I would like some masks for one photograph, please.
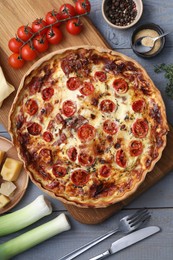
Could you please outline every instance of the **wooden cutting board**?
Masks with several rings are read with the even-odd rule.
[[[6,79],[17,88],[22,77],[34,62],[29,62],[20,70],[15,70],[9,67],[7,59],[11,52],[8,48],[8,43],[9,39],[15,36],[18,26],[29,24],[36,18],[44,17],[47,12],[54,9],[57,11],[61,4],[66,3],[66,1],[60,0],[59,1],[55,0],[17,0],[7,0],[5,1],[0,1],[0,8],[1,12],[0,17],[1,22],[0,25],[0,33],[1,37],[0,42],[0,64],[4,72]],[[161,159],[157,164],[151,173],[148,174],[145,180],[133,196],[121,202],[103,209],[84,209],[69,205],[64,205],[73,217],[79,222],[89,224],[94,224],[102,222],[116,212],[120,210],[125,206],[129,204],[130,202],[152,186],[169,173],[173,167],[172,153],[173,141],[173,129],[171,126],[168,136],[168,143]],[[51,46],[48,52],[39,56],[37,59],[50,52],[60,49],[72,46],[87,45],[92,45],[110,48],[109,45],[96,29],[88,18],[81,18],[84,25],[84,31],[78,36],[72,36],[65,32],[64,24],[62,27],[64,35],[64,39],[61,44],[55,46]],[[0,110],[0,123],[2,123],[7,130],[8,126],[8,114],[16,92],[4,101],[3,106]],[[68,0],[68,2],[73,4],[73,0]]]

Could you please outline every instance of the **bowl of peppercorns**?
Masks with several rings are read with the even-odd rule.
[[[131,27],[137,23],[141,17],[143,12],[143,4],[142,0],[103,0],[102,3],[102,13],[105,20],[109,25],[115,28],[120,29],[126,29]]]

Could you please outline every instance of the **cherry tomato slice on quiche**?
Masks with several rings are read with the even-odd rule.
[[[32,99],[30,99],[26,101],[25,106],[27,113],[31,116],[36,114],[38,110],[38,106],[36,101]]]
[[[132,105],[132,109],[136,112],[139,113],[143,112],[145,105],[145,103],[143,99],[138,100],[134,101]]]
[[[94,77],[96,78],[101,82],[105,82],[107,78],[106,73],[103,71],[97,71],[96,73],[95,71]]]
[[[139,141],[135,140],[131,142],[130,145],[130,155],[133,156],[138,156],[142,153],[143,149],[143,146],[141,141]]]
[[[72,147],[67,150],[67,154],[70,160],[74,162],[75,160],[76,162],[77,156],[77,149],[74,147]]]
[[[110,100],[106,99],[107,100],[102,100],[100,104],[100,107],[101,111],[106,113],[110,113],[114,111],[115,111],[116,106],[114,102]]]
[[[64,167],[60,165],[54,165],[52,171],[55,176],[59,178],[64,177],[67,173],[67,169]]]
[[[146,137],[146,136],[148,132],[149,128],[147,121],[144,119],[137,119],[133,125],[132,127],[132,131],[133,135],[137,138],[142,138]]]
[[[94,91],[94,85],[90,82],[84,82],[81,88],[80,89],[80,93],[84,95],[84,96],[88,96],[92,94]]]
[[[113,86],[115,90],[118,94],[125,94],[128,90],[128,85],[126,81],[122,78],[117,78],[119,79],[115,79],[113,82]]]
[[[103,123],[103,128],[104,132],[105,132],[110,135],[113,135],[117,133],[118,129],[117,123],[108,119]]]
[[[100,169],[99,173],[100,173],[101,176],[106,178],[110,176],[111,172],[111,170],[109,166],[105,165],[103,165]]]
[[[81,80],[80,82],[79,78],[75,77],[70,77],[72,78],[69,78],[66,84],[68,89],[73,91],[77,89],[81,86]]]
[[[47,142],[51,142],[53,140],[53,136],[52,133],[51,133],[47,131],[46,130],[43,134],[43,139]]]
[[[90,165],[94,164],[95,160],[94,157],[89,154],[85,152],[80,152],[78,156],[78,160],[81,165],[86,166],[92,166]]]
[[[117,151],[116,156],[116,162],[119,166],[123,168],[126,167],[127,159],[125,154],[123,150],[121,149]]]
[[[74,115],[76,111],[76,105],[73,101],[69,100],[67,100],[63,102],[62,108],[62,112],[66,117],[70,117]]]
[[[83,125],[79,128],[77,132],[78,136],[81,141],[85,141],[86,142],[91,140],[95,137],[96,131],[94,127],[92,125],[88,124],[85,124]]]
[[[54,89],[51,87],[46,87],[48,88],[44,88],[41,93],[42,95],[43,100],[45,101],[49,101],[54,94]]]
[[[34,135],[39,135],[40,134],[42,130],[42,126],[39,124],[34,122],[34,124],[33,122],[30,126],[29,125],[27,129],[29,133],[30,134],[36,136]]]
[[[72,174],[71,179],[73,183],[77,186],[82,186],[86,184],[89,180],[89,175],[86,171],[81,169],[79,169],[75,170]]]

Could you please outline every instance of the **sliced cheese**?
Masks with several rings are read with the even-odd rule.
[[[3,179],[3,180],[10,181],[16,181],[18,178],[22,168],[23,163],[19,161],[11,158],[6,158],[5,162],[4,163],[1,171],[1,175]]]
[[[6,206],[10,201],[11,200],[7,197],[1,194],[0,197],[0,209]]]
[[[12,93],[15,89],[12,85],[7,82],[4,75],[1,66],[0,69],[0,107],[1,107],[4,100],[5,99]]]
[[[0,164],[1,166],[5,153],[5,152],[0,150]]]
[[[7,181],[3,183],[2,183],[0,188],[0,192],[1,194],[9,197],[15,190],[16,189],[16,185],[12,182]]]

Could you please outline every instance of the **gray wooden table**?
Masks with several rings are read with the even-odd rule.
[[[110,257],[109,259],[126,260],[173,260],[173,171],[166,177],[120,212],[116,214],[106,221],[98,225],[87,225],[79,223],[71,217],[60,202],[50,198],[53,206],[53,215],[47,217],[28,228],[16,234],[18,235],[49,220],[63,212],[67,214],[72,225],[72,229],[53,238],[14,258],[16,260],[33,260],[37,259],[42,260],[56,260],[80,246],[101,235],[115,227],[121,217],[127,214],[134,212],[136,209],[145,207],[149,209],[152,214],[150,225],[157,225],[161,227],[162,231],[154,236],[139,243]],[[173,34],[167,36],[166,45],[162,53],[153,59],[147,60],[137,57],[133,52],[130,46],[131,35],[135,27],[124,31],[114,30],[107,25],[103,19],[101,12],[101,0],[91,0],[92,8],[90,16],[92,21],[108,42],[112,48],[129,56],[137,60],[147,71],[161,92],[166,105],[168,120],[173,125],[173,101],[168,98],[165,93],[166,80],[164,78],[163,74],[156,75],[153,69],[155,65],[164,62],[168,64],[173,62]],[[172,18],[173,8],[173,0],[144,0],[144,13],[138,25],[145,23],[152,22],[160,25],[166,31],[172,30],[173,22]],[[122,234],[117,234],[103,242],[76,258],[80,260],[86,260],[95,255],[102,252],[108,248],[112,242],[122,236]],[[21,201],[14,210],[20,209],[29,203],[42,193],[38,188],[29,182],[29,186],[25,195]],[[8,132],[0,125],[0,135],[9,138]],[[16,236],[15,234],[0,238],[0,243],[8,240]]]

